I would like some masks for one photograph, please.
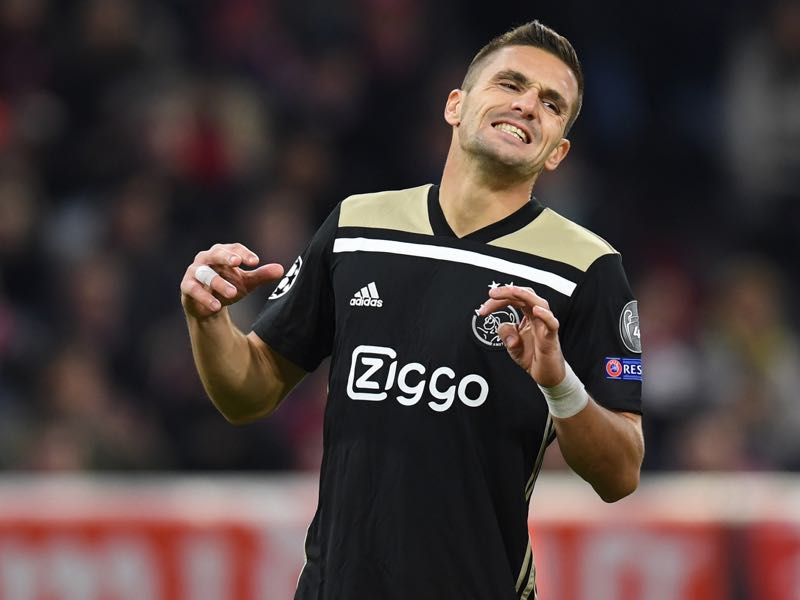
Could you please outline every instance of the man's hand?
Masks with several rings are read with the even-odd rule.
[[[484,316],[510,305],[522,310],[523,320],[517,325],[503,323],[498,328],[498,334],[503,341],[511,358],[530,375],[540,386],[549,387],[557,385],[564,379],[566,372],[558,335],[559,323],[550,309],[547,301],[536,294],[530,287],[504,286],[489,290],[490,299],[480,307],[479,315]]]
[[[276,408],[282,399],[303,376],[305,372],[276,353],[253,332],[247,336],[234,325],[227,310],[222,307],[236,302],[264,283],[277,279],[283,275],[283,266],[273,263],[258,267],[259,258],[241,243],[216,244],[208,250],[199,252],[185,273],[180,286],[182,304],[186,313],[193,354],[200,378],[210,398],[222,414],[232,423],[245,423],[269,414]]]
[[[180,285],[182,304],[187,315],[203,320],[219,312],[222,307],[235,303],[264,283],[278,279],[283,275],[283,268],[280,264],[272,263],[255,268],[259,262],[257,255],[240,243],[216,244],[209,249],[198,253],[193,262],[187,269]],[[204,265],[212,269],[217,275],[207,285],[197,279],[197,269]],[[244,266],[253,270],[244,270]]]
[[[591,484],[605,501],[613,502],[633,492],[637,488],[644,449],[640,414],[608,411],[590,399],[584,408],[568,418],[553,417],[553,421],[562,454],[572,469]],[[546,301],[529,288],[502,286],[489,291],[490,298],[479,310],[479,314],[484,316],[510,305],[522,310],[524,317],[519,325],[504,323],[498,327],[498,334],[505,344],[509,354],[542,387],[549,388],[561,383],[567,374],[558,336],[559,324]]]

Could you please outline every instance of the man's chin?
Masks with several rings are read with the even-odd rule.
[[[529,178],[535,175],[536,171],[535,166],[517,156],[509,156],[502,153],[489,153],[478,156],[478,160],[480,167],[483,171],[494,173],[498,176],[504,176],[516,180],[520,180]]]
[[[511,151],[507,148],[501,148],[484,140],[474,140],[472,144],[462,147],[474,160],[480,170],[493,176],[514,181],[528,179],[534,177],[537,171],[536,166],[517,152]]]

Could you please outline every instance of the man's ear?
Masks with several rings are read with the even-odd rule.
[[[461,120],[461,110],[464,92],[459,89],[454,89],[448,95],[445,107],[444,114],[445,121],[450,125],[455,127],[459,125]]]
[[[562,138],[556,147],[553,149],[545,162],[544,167],[547,171],[554,171],[564,159],[567,155],[571,146],[570,140]]]

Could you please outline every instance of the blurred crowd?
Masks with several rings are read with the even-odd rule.
[[[308,377],[272,418],[242,427],[231,427],[206,399],[194,370],[177,285],[196,252],[216,242],[242,241],[263,258],[289,265],[333,206],[349,194],[438,182],[451,134],[441,115],[448,90],[458,86],[471,57],[489,37],[535,17],[570,37],[582,60],[587,81],[584,109],[572,133],[573,149],[565,164],[536,187],[537,199],[602,235],[620,250],[640,305],[645,351],[646,469],[800,469],[800,325],[796,309],[800,269],[795,245],[800,231],[800,3],[791,0],[646,3],[564,1],[555,6],[494,10],[453,0],[83,0],[0,0],[0,470],[106,470],[315,469],[319,466],[326,369]],[[237,305],[233,317],[245,329],[252,322],[269,290]]]

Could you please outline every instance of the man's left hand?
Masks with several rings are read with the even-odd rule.
[[[539,296],[530,288],[506,285],[489,290],[490,299],[479,308],[479,315],[484,316],[509,305],[522,310],[523,318],[519,324],[503,323],[498,328],[498,333],[512,359],[529,374],[542,387],[552,387],[562,382],[566,372],[558,335],[559,323],[550,309],[548,301]]]

